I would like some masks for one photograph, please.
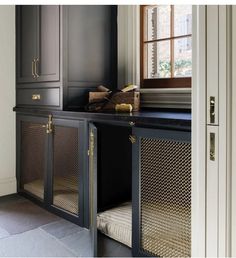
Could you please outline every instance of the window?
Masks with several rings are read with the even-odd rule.
[[[192,66],[192,5],[160,5],[156,6],[150,5],[148,6],[141,6],[141,88],[187,88],[191,87]]]

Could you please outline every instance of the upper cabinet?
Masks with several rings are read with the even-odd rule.
[[[60,6],[18,6],[17,9],[17,83],[29,83],[42,82],[59,81],[59,65],[60,55],[59,51],[60,43]]]
[[[88,92],[95,89],[99,85],[103,84],[109,88],[117,88],[117,12],[116,6],[103,5],[95,6],[77,5],[79,6],[63,6],[64,26],[63,25],[65,59],[64,61],[65,65],[66,91],[65,90],[66,98],[63,99],[67,102],[66,106],[72,109],[78,107],[78,99],[82,106],[87,103],[88,99],[83,96],[88,96]]]
[[[16,6],[16,20],[17,40],[16,44],[17,58],[17,97],[16,102],[18,106],[42,108],[65,109],[74,109],[83,108],[88,101],[88,92],[95,89],[97,86],[102,84],[110,88],[117,88],[117,7],[108,5],[92,6],[81,5],[73,6]],[[54,96],[49,95],[52,87],[59,93],[59,99],[55,100]]]

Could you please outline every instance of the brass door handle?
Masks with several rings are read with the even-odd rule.
[[[31,70],[32,68],[31,73],[32,71],[32,77],[35,78],[36,78],[34,71],[35,71],[35,59],[32,60],[32,65]]]
[[[48,120],[48,122],[46,126],[46,133],[49,134],[53,132],[53,128],[52,115],[49,115]]]
[[[210,133],[210,159],[211,161],[215,161],[215,133]]]
[[[215,97],[211,96],[210,99],[210,123],[213,124],[215,123]]]
[[[36,58],[35,61],[35,66],[34,73],[37,79],[38,77],[39,79],[39,76],[37,70],[38,70],[37,63],[39,62],[39,58]]]
[[[31,129],[36,128],[46,128],[46,133],[49,134],[53,133],[53,128],[52,115],[49,115],[48,117],[48,121],[46,125],[38,125],[40,124],[30,126]]]

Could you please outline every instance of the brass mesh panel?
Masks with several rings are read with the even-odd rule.
[[[54,170],[53,181],[53,204],[58,207],[75,214],[78,214],[79,211],[78,206],[79,200],[78,187],[79,181],[78,158],[78,128],[56,126],[54,132],[54,153],[53,166]]]
[[[45,158],[45,139],[46,135],[45,128],[42,127],[42,124],[40,124],[29,122],[21,122],[21,174],[20,181],[21,188],[33,194],[41,199],[45,198],[44,197],[44,181],[45,161],[44,156]]]
[[[141,246],[142,250],[154,256],[167,257],[186,257],[191,256],[191,144],[189,143],[171,141],[146,138],[142,138],[141,141]]]

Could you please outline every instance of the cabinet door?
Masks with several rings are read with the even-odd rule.
[[[191,153],[190,132],[185,132],[162,130],[152,129],[134,128],[132,140],[133,144],[133,191],[132,198],[133,208],[132,243],[134,256],[142,256],[179,257],[191,256]]]
[[[70,108],[75,107],[81,107],[86,104],[88,91],[94,89],[99,85],[105,85],[110,88],[116,88],[116,81],[117,65],[116,54],[117,50],[116,43],[116,28],[117,24],[116,7],[107,5],[93,6],[80,5],[74,6],[63,7],[64,25],[64,38],[66,62],[67,73],[66,80],[68,88],[68,105]]]
[[[37,57],[38,39],[38,22],[39,6],[34,6],[27,5],[23,6],[16,6],[16,13],[17,25],[16,29],[17,33],[17,49],[16,47],[17,55],[17,83],[31,82],[35,82],[34,71],[34,67],[33,60]]]
[[[48,189],[52,189],[49,201],[53,207],[62,210],[67,213],[74,216],[81,226],[83,226],[83,169],[84,162],[83,160],[84,154],[83,141],[83,122],[77,121],[53,119],[53,132],[51,135],[51,148],[50,153],[52,153],[51,165],[50,165],[52,173],[49,174],[48,183]]]
[[[60,6],[46,6],[21,6],[17,7],[17,74],[17,83],[29,83],[59,81],[59,60],[60,32],[59,34],[60,26]]]
[[[17,159],[18,163],[17,167],[18,191],[22,192],[26,192],[30,194],[43,202],[45,193],[45,177],[47,168],[46,164],[47,150],[47,135],[45,127],[47,120],[43,118],[30,117],[24,116],[17,116]]]
[[[60,7],[56,5],[52,6],[43,5],[39,7],[39,46],[36,65],[37,72],[39,76],[36,80],[40,82],[45,81],[51,82],[49,81],[59,81],[59,46],[60,40],[59,35],[60,35],[59,31],[60,27]]]

